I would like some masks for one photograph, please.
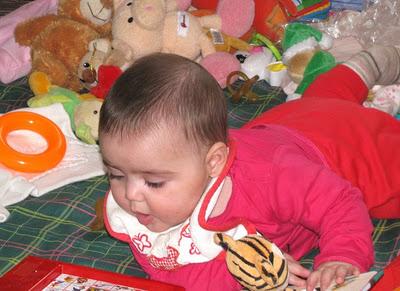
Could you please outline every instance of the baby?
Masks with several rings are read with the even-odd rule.
[[[400,157],[397,153],[400,146],[400,123],[387,113],[361,106],[374,83],[389,84],[398,82],[400,67],[400,57],[396,48],[375,46],[354,56],[351,60],[318,77],[299,100],[288,102],[266,112],[240,129],[227,129],[227,109],[224,95],[217,82],[199,65],[180,56],[168,54],[154,54],[137,60],[115,83],[101,110],[99,132],[100,148],[110,181],[110,190],[106,197],[105,225],[112,236],[130,244],[135,258],[152,279],[183,286],[189,290],[241,290],[240,285],[228,272],[220,247],[213,242],[213,233],[218,231],[227,233],[237,238],[256,231],[275,243],[284,251],[289,262],[289,283],[312,290],[318,283],[324,291],[332,281],[343,282],[345,276],[367,271],[374,262],[370,215],[379,218],[400,217]],[[313,271],[305,269],[296,261],[316,246],[321,251],[315,258]]]

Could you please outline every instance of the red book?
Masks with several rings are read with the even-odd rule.
[[[23,291],[32,290],[44,290],[48,291],[53,290],[124,290],[147,291],[157,290],[168,291],[184,291],[184,288],[177,286],[147,279],[120,274],[78,265],[40,258],[32,256],[27,257],[2,277],[0,279],[1,290],[19,290]]]

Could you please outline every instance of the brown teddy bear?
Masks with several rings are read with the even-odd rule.
[[[14,32],[16,42],[21,45],[31,47],[31,53],[32,71],[40,71],[46,73],[49,77],[52,84],[78,91],[83,88],[77,73],[80,62],[89,49],[89,43],[93,40],[102,37],[108,37],[111,33],[111,20],[113,8],[112,0],[59,0],[58,6],[57,15],[47,15],[40,17],[31,19],[18,24]]]

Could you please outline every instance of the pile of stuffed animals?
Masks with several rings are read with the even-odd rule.
[[[233,71],[244,71],[251,78],[257,74],[268,81],[270,71],[265,66],[280,59],[280,55],[272,55],[270,49],[260,49],[259,45],[250,45],[251,36],[257,31],[265,32],[268,37],[275,41],[283,37],[283,26],[288,20],[277,1],[272,1],[269,7],[265,6],[265,1],[247,0],[192,1],[188,0],[59,0],[56,13],[30,19],[18,24],[14,32],[15,40],[19,45],[29,47],[31,55],[32,72],[39,71],[46,74],[52,84],[75,91],[89,89],[96,97],[103,98],[115,79],[137,58],[155,52],[165,52],[178,54],[197,61],[207,69],[217,80],[222,87],[226,86],[227,76]],[[240,57],[233,52],[238,50]]]
[[[312,11],[313,6],[304,8],[304,12],[296,10],[292,1],[279,0],[114,0],[58,0],[56,13],[28,19],[17,24],[13,34],[15,42],[21,47],[29,48],[33,88],[35,99],[53,94],[54,88],[63,88],[77,93],[83,91],[90,92],[92,98],[104,99],[115,80],[133,62],[140,57],[156,52],[166,52],[181,55],[198,62],[214,76],[223,89],[227,87],[237,102],[243,95],[250,102],[258,97],[252,95],[251,88],[257,80],[266,80],[273,86],[291,85],[293,94],[289,94],[287,100],[298,99],[311,82],[320,74],[330,69],[336,64],[336,60],[328,51],[332,46],[332,38],[310,25],[298,22],[290,22],[297,14]],[[96,133],[87,134],[87,128],[85,133],[79,132],[78,137],[87,142],[92,143],[96,142]],[[32,102],[30,106],[38,106],[58,99],[45,97],[46,101]],[[231,85],[239,77],[244,82],[236,92]],[[321,0],[314,9],[320,9],[326,4],[326,0]],[[74,125],[72,110],[68,112]],[[36,72],[42,73],[38,79]]]
[[[333,44],[329,38],[316,29],[304,24],[294,23],[287,24],[288,17],[282,9],[282,4],[274,0],[266,7],[265,1],[253,0],[138,0],[58,0],[56,13],[28,19],[17,24],[14,31],[15,42],[19,45],[30,49],[31,62],[30,85],[35,96],[28,102],[28,106],[34,107],[43,106],[58,102],[62,103],[71,118],[71,125],[79,139],[91,144],[97,142],[96,124],[98,116],[92,113],[97,112],[113,83],[130,64],[140,57],[156,52],[166,52],[181,55],[196,61],[211,73],[223,88],[227,87],[236,97],[234,101],[240,100],[241,96],[252,96],[251,88],[257,80],[267,80],[272,86],[280,86],[289,80],[294,81],[298,86],[293,98],[302,93],[315,76],[315,72],[320,73],[332,67],[336,61],[326,50]],[[238,77],[244,81],[241,88],[234,93],[231,85]],[[282,48],[274,46],[279,39]],[[78,94],[84,91],[89,94]]]
[[[143,0],[139,1],[105,0],[59,0],[56,15],[52,14],[28,20],[17,25],[14,33],[16,42],[21,45],[30,47],[31,53],[32,71],[40,71],[47,74],[52,84],[76,91],[86,88],[90,89],[97,86],[106,87],[110,84],[99,84],[99,66],[104,65],[113,65],[123,70],[137,58],[155,52],[166,52],[178,54],[200,62],[223,84],[228,73],[239,68],[239,63],[232,54],[216,50],[211,38],[207,36],[207,30],[213,29],[233,38],[240,37],[250,29],[254,15],[254,4],[252,0],[221,1],[215,12],[201,16],[195,16],[187,10],[191,3],[191,0]],[[117,70],[104,70],[102,79],[109,79],[108,73],[114,78],[121,72]],[[231,15],[234,10],[237,15]]]
[[[285,82],[292,81],[296,83],[297,89],[293,98],[301,94],[316,75],[331,68],[335,63],[335,59],[326,51],[332,44],[332,40],[326,35],[308,25],[299,23],[287,23],[289,16],[282,8],[287,1],[271,1],[267,7],[264,1],[252,0],[90,0],[58,0],[56,13],[28,19],[17,24],[14,31],[14,37],[17,44],[30,50],[31,73],[30,84],[35,95],[28,104],[32,107],[43,106],[58,102],[62,103],[70,116],[72,126],[79,138],[88,143],[96,143],[97,133],[92,131],[96,124],[86,124],[87,120],[93,119],[92,112],[97,112],[113,83],[126,68],[138,58],[156,52],[166,52],[181,55],[196,61],[211,73],[223,88],[227,87],[231,92],[232,84],[238,77],[244,81],[242,86],[236,93],[236,102],[242,96],[251,96],[251,87],[258,80],[267,80],[272,86],[280,86]],[[82,116],[90,112],[77,126],[76,115]],[[78,93],[89,92],[90,99]],[[275,45],[279,39],[281,47],[278,49]],[[86,110],[84,104],[92,104]]]

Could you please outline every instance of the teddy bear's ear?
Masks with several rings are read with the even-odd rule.
[[[189,9],[191,5],[192,1],[190,0],[165,0],[166,7],[166,11],[168,12],[181,11],[185,11]]]
[[[111,7],[107,7],[104,2],[100,0],[96,0],[86,1],[80,0],[79,3],[79,10],[82,17],[94,25],[99,26],[101,26],[111,22],[112,12],[112,11]],[[67,0],[70,1],[72,0]]]
[[[125,1],[123,0],[113,0],[113,7],[115,11],[118,7],[120,7],[120,5]]]
[[[156,30],[157,28],[161,28],[162,24],[164,23],[164,19],[167,13],[165,0],[142,0],[140,1],[135,1],[131,7],[132,15],[135,22],[140,26],[147,30]]]
[[[113,0],[100,0],[100,1],[105,8],[109,9],[113,8]]]
[[[105,54],[109,54],[111,51],[111,42],[107,39],[103,38],[99,38],[91,41],[88,46],[89,50],[90,51],[94,52],[95,50],[103,52]]]

